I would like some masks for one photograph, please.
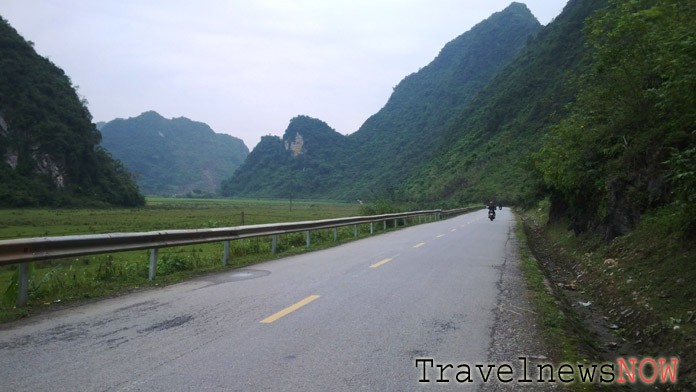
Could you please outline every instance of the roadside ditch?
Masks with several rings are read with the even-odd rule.
[[[561,350],[560,357],[567,361],[574,359],[568,352],[575,352],[579,358],[589,363],[617,363],[618,358],[637,358],[638,364],[647,357],[659,363],[659,358],[679,358],[677,383],[653,383],[649,385],[639,382],[622,385],[613,383],[603,390],[643,390],[696,391],[696,334],[693,327],[696,317],[693,311],[686,312],[682,318],[668,317],[655,310],[655,302],[645,300],[654,295],[667,308],[672,301],[668,297],[660,298],[661,292],[649,291],[651,285],[646,285],[642,292],[631,286],[633,276],[644,276],[647,280],[651,271],[637,271],[635,267],[627,268],[623,259],[608,258],[606,250],[600,247],[594,254],[586,249],[572,248],[545,224],[541,224],[533,214],[518,212],[524,236],[532,258],[543,275],[548,292],[552,294],[558,308],[563,315],[561,324],[567,335],[559,340],[573,346]],[[550,331],[548,323],[542,323],[548,335],[559,332]],[[646,373],[651,374],[653,368],[648,364]],[[681,282],[677,276],[674,282]]]

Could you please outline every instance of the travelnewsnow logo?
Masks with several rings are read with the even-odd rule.
[[[518,357],[521,364],[521,370],[516,375],[516,371],[509,363],[495,364],[468,364],[436,363],[434,359],[424,358],[415,359],[415,366],[419,369],[420,383],[445,383],[454,382],[458,383],[491,382],[509,383],[513,382],[522,383],[553,383],[558,382],[565,383],[578,382],[587,383],[610,384],[616,383],[622,385],[640,383],[648,385],[659,383],[677,383],[678,359],[650,358],[639,359],[635,358],[618,358],[615,363],[591,364],[562,364],[558,367],[548,363],[537,364],[529,369],[527,357]]]

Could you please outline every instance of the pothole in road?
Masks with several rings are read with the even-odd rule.
[[[172,328],[180,326],[192,320],[194,316],[188,315],[176,317],[175,318],[157,323],[147,328],[137,331],[143,333],[147,333],[155,331],[161,331]]]

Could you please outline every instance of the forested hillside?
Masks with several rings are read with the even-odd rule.
[[[547,198],[535,210],[544,215],[528,218],[527,232],[538,240],[537,255],[554,286],[571,287],[561,295],[571,299],[574,289],[595,307],[585,320],[606,318],[619,327],[606,340],[634,345],[636,356],[667,356],[680,358],[679,379],[674,385],[662,385],[658,389],[681,391],[696,391],[696,313],[694,309],[696,269],[696,124],[696,3],[692,1],[652,0],[609,0],[606,6],[587,19],[584,26],[588,66],[570,79],[577,94],[563,114],[550,123],[537,151],[532,154],[527,168],[537,181],[539,194]],[[606,351],[605,359],[630,350],[625,347]]]
[[[325,122],[305,116],[299,116],[292,119],[282,139],[276,136],[264,136],[232,178],[223,181],[221,190],[224,195],[242,195],[252,197],[309,197],[313,195],[327,195],[333,192],[343,178],[340,174],[346,172],[349,168],[346,158],[352,155],[352,148],[348,139],[328,126]]]
[[[428,65],[417,72],[406,77],[394,90],[385,107],[366,121],[357,132],[349,136],[357,146],[358,155],[352,157],[357,175],[344,189],[348,190],[359,184],[363,194],[389,187],[399,188],[423,164],[429,161],[435,154],[453,119],[460,114],[501,69],[517,56],[521,48],[542,27],[527,7],[521,3],[513,3],[504,10],[494,14],[468,31],[445,45],[437,57]]]
[[[396,189],[424,163],[431,157],[440,143],[449,123],[493,76],[518,54],[527,41],[541,26],[524,4],[512,3],[509,7],[487,19],[447,44],[431,64],[408,76],[397,85],[384,108],[367,120],[357,132],[346,137],[340,135],[318,120],[310,121],[306,118],[294,119],[283,137],[284,142],[295,140],[297,134],[308,143],[305,153],[296,156],[275,137],[266,137],[251,154],[249,160],[223,185],[223,194],[230,196],[290,197],[291,192],[297,197],[343,199],[370,198],[382,194],[388,189]],[[314,132],[323,127],[323,132]],[[328,144],[321,144],[323,138]]]
[[[632,229],[646,212],[666,206],[683,209],[682,219],[694,231],[696,178],[695,149],[696,109],[695,12],[693,3],[661,0],[571,0],[554,21],[540,30],[525,6],[515,3],[446,45],[433,63],[404,79],[395,89],[388,103],[345,142],[336,134],[323,152],[319,143],[296,157],[278,138],[266,137],[255,157],[226,183],[225,194],[276,197],[296,196],[347,199],[381,196],[426,205],[476,202],[493,199],[506,203],[531,204],[548,195],[553,203],[553,216],[569,216],[577,233],[595,228],[609,239]],[[303,135],[298,123],[291,125],[283,140]],[[511,44],[496,55],[490,48],[503,41]],[[279,155],[264,157],[265,151]]]
[[[132,206],[144,204],[144,200],[126,168],[98,146],[102,136],[93,123],[85,101],[80,99],[68,76],[52,62],[36,53],[31,43],[24,40],[8,22],[0,17],[0,185],[0,205],[5,207],[50,205],[55,206],[80,205],[121,205]]]
[[[190,120],[184,117],[168,119],[151,110],[133,118],[113,120],[101,126],[101,131],[103,135],[102,146],[123,162],[134,175],[142,191],[147,194],[169,196],[180,194],[190,194],[194,196],[210,195],[218,189],[222,180],[230,176],[244,160],[249,152],[242,140],[226,134],[215,133],[207,124]]]
[[[445,199],[461,202],[491,199],[530,204],[546,195],[552,199],[552,217],[569,217],[576,232],[591,230],[611,239],[632,229],[646,212],[668,206],[682,210],[681,219],[694,232],[696,176],[694,144],[696,140],[696,77],[696,7],[692,3],[657,0],[571,0],[561,15],[529,42],[518,58],[499,74],[453,122],[447,134],[447,141],[434,159],[422,168],[419,174],[410,179],[406,190],[408,199],[429,202]]]
[[[530,154],[539,149],[548,127],[567,114],[566,105],[573,101],[578,88],[572,81],[587,68],[585,40],[583,32],[585,19],[606,4],[606,0],[571,0],[559,16],[529,41],[518,57],[498,74],[463,111],[453,118],[446,134],[446,142],[442,144],[434,159],[422,168],[417,175],[409,179],[406,189],[406,198],[427,203],[444,199],[465,202],[489,200],[517,203],[538,197],[538,190],[529,160]]]
[[[636,225],[646,212],[662,208],[680,212],[678,216],[686,231],[696,234],[696,91],[696,3],[664,0],[613,1],[589,20],[585,30],[591,51],[592,67],[577,80],[579,92],[577,99],[569,108],[570,113],[551,127],[541,150],[534,157],[535,166],[543,177],[543,183],[552,198],[555,215],[570,215],[576,233],[592,229],[610,239],[625,233]]]

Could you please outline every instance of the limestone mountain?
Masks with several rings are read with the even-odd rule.
[[[6,20],[0,18],[0,185],[0,206],[28,206],[123,205],[132,206],[144,204],[144,200],[126,168],[98,146],[102,136],[93,123],[85,101],[79,97],[69,78],[64,71],[47,59],[36,53],[31,42],[24,40]]]
[[[588,53],[583,32],[585,20],[598,9],[606,5],[606,0],[571,0],[555,20],[530,39],[518,56],[495,76],[465,109],[452,118],[445,134],[445,140],[433,158],[408,180],[404,197],[421,202],[433,202],[444,199],[460,202],[481,201],[489,199],[502,200],[509,203],[535,198],[536,186],[527,161],[531,153],[539,149],[549,126],[564,115],[566,106],[573,101],[577,91],[570,77],[582,74],[588,65],[586,59]]]
[[[358,155],[352,158],[359,175],[355,180],[360,184],[360,192],[366,196],[386,187],[399,187],[417,171],[419,167],[429,161],[442,143],[451,123],[509,62],[516,58],[523,47],[542,27],[525,4],[514,2],[502,11],[496,13],[445,45],[436,58],[416,73],[407,76],[394,90],[385,107],[367,120],[350,138],[359,146]],[[346,184],[344,191],[354,188],[354,184]]]
[[[495,14],[445,45],[437,57],[427,66],[403,79],[395,88],[389,100],[381,110],[366,121],[356,133],[344,137],[334,131],[323,133],[324,138],[315,138],[317,143],[325,139],[328,145],[317,144],[295,159],[286,161],[290,155],[278,138],[267,137],[255,148],[260,150],[251,154],[254,159],[241,167],[222,189],[224,195],[241,196],[290,197],[290,192],[303,197],[343,199],[369,198],[383,189],[401,186],[404,180],[415,173],[419,166],[428,161],[443,138],[449,123],[504,66],[514,59],[530,37],[542,27],[526,6],[520,3],[512,3],[508,8]],[[308,139],[305,134],[315,128],[318,120],[310,121],[304,117],[292,121],[283,138],[284,143]],[[261,154],[279,154],[262,158]],[[319,128],[330,129],[328,125]]]
[[[226,195],[243,195],[253,197],[310,197],[329,193],[338,186],[342,179],[337,173],[346,173],[349,169],[349,164],[345,158],[351,155],[352,148],[351,141],[330,127],[323,121],[306,116],[297,116],[291,120],[282,138],[275,136],[264,136],[233,176],[222,183],[221,192]]]
[[[223,179],[229,177],[244,160],[249,152],[242,140],[226,134],[215,133],[207,124],[182,117],[167,119],[152,110],[133,118],[112,120],[101,127],[103,137],[102,146],[122,162],[133,173],[144,194],[170,196],[192,192],[202,194],[215,192]]]

